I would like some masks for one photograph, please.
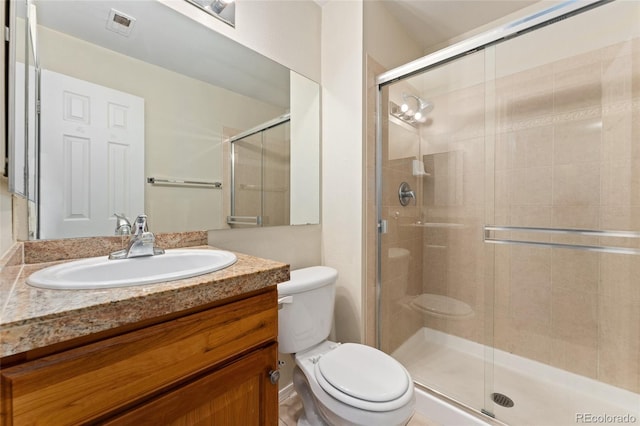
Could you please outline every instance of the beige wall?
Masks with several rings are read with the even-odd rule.
[[[321,264],[320,254],[317,245],[320,235],[321,225],[305,225],[303,226],[280,226],[251,229],[239,229],[211,231],[209,235],[209,244],[215,247],[236,251],[252,255],[271,259],[289,264],[292,270],[313,266]]]
[[[408,35],[403,26],[388,11],[387,7],[393,7],[393,2],[373,0],[364,2],[364,44],[365,52],[387,70],[406,63],[425,55],[419,44]]]
[[[364,336],[362,313],[363,285],[363,160],[363,52],[363,1],[341,1],[333,0],[323,6],[322,35],[322,118],[323,122],[322,177],[322,246],[323,264],[336,268],[339,273],[336,297],[335,322],[336,339],[340,341],[360,342]]]

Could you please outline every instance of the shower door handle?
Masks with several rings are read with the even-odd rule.
[[[591,237],[607,237],[640,239],[640,232],[630,231],[583,229],[544,228],[534,227],[505,226],[485,225],[483,229],[484,233],[484,242],[499,245],[522,245],[538,247],[570,249],[615,254],[623,254],[640,255],[640,249],[632,247],[577,244],[531,240],[525,240],[506,238],[497,238],[491,233],[502,232],[511,232],[541,234],[554,235],[577,235]]]
[[[262,216],[227,216],[227,224],[232,225],[232,224],[245,225],[249,225],[262,226]]]

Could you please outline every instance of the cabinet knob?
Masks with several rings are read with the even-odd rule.
[[[271,370],[269,373],[269,378],[271,383],[273,384],[277,384],[277,381],[278,383],[280,377],[280,373],[279,370]]]

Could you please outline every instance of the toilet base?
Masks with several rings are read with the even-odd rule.
[[[297,394],[301,398],[303,405],[303,411],[297,421],[297,426],[328,426],[329,424],[321,417],[319,413],[314,410],[317,404],[305,375],[300,368],[296,366],[293,373],[293,384]]]

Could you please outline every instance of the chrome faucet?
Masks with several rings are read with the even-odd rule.
[[[157,255],[164,254],[165,250],[155,246],[155,235],[151,232],[148,231],[147,216],[143,214],[137,217],[133,224],[134,232],[129,241],[127,248],[114,252],[109,255],[109,259],[121,259],[137,257]]]

